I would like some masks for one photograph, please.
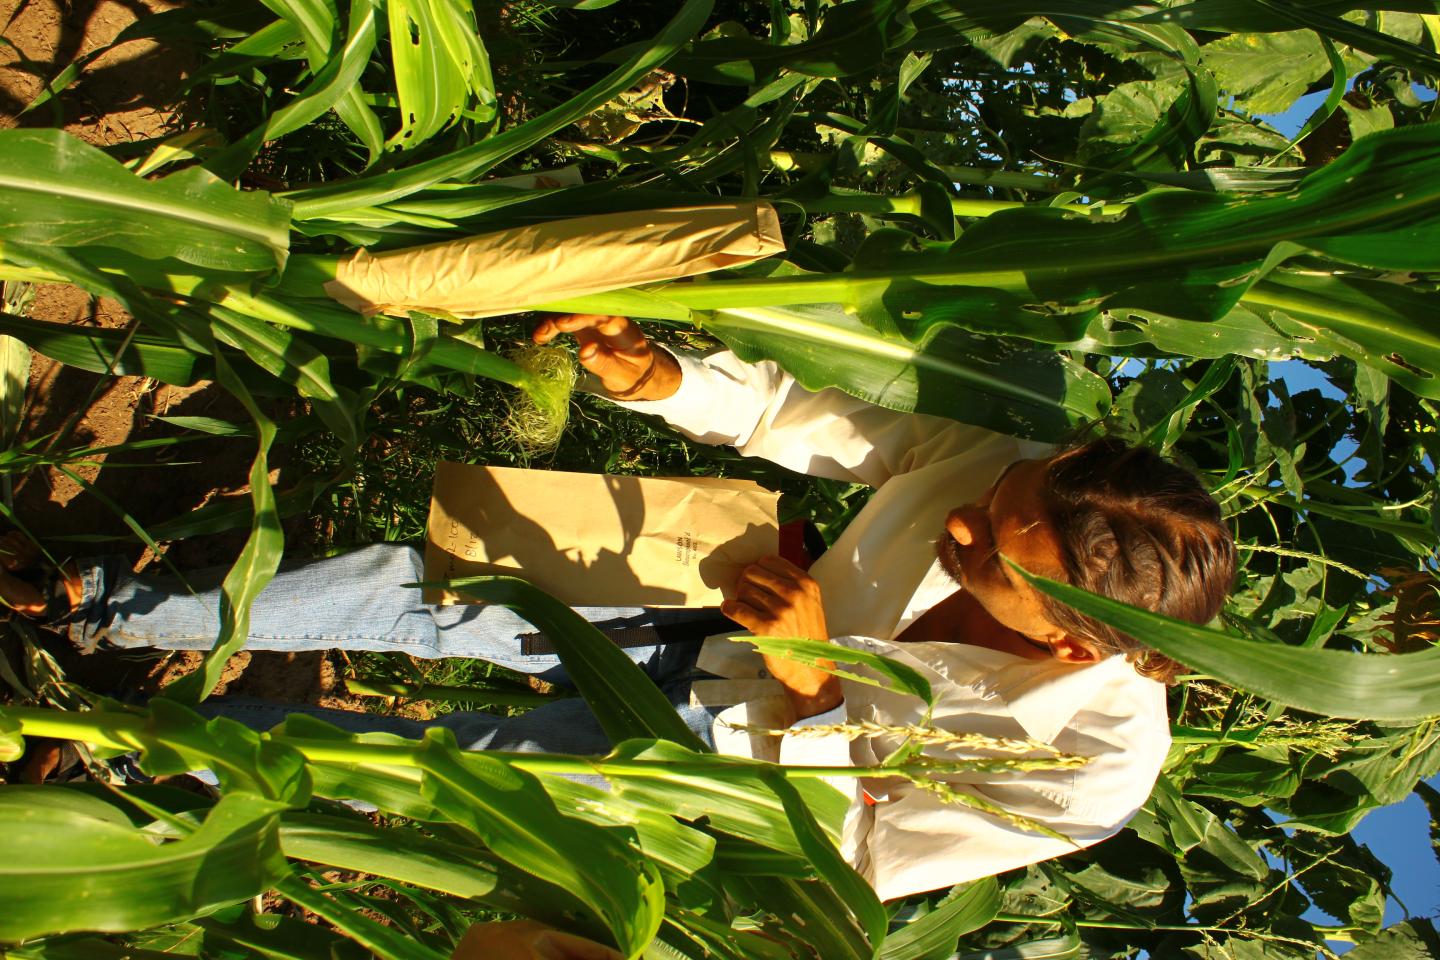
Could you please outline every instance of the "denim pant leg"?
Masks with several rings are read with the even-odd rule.
[[[478,658],[555,682],[566,682],[557,656],[532,625],[506,608],[495,605],[424,605],[418,589],[401,586],[423,579],[423,564],[418,550],[403,544],[372,544],[332,558],[285,563],[252,606],[246,648],[290,652],[342,648],[347,650],[397,652],[423,658],[454,657]],[[82,649],[91,649],[102,639],[115,646],[207,650],[213,646],[219,627],[219,586],[227,570],[217,569],[186,575],[184,582],[172,576],[137,576],[118,561],[108,558],[82,566],[83,600],[61,624]],[[716,616],[703,611],[620,607],[576,608],[583,617],[615,636],[629,636],[621,648],[652,675],[664,668],[663,644],[657,631]]]

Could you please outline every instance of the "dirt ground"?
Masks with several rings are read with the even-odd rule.
[[[182,6],[170,0],[0,0],[0,129],[31,126],[58,127],[91,144],[107,146],[159,138],[181,129],[185,105],[181,91],[192,58],[144,39],[129,41],[88,62],[75,85],[24,116],[22,110],[68,65],[112,44],[121,32],[146,16]],[[73,469],[101,495],[87,494],[82,484],[54,469],[38,470],[15,479],[14,506],[26,527],[57,556],[83,556],[103,552],[124,554],[137,571],[153,568],[158,558],[132,537],[106,498],[145,525],[179,517],[220,497],[245,497],[253,447],[248,440],[206,440],[156,451],[122,451],[85,458],[94,462]],[[23,440],[42,439],[42,447],[55,452],[111,446],[173,434],[176,430],[151,418],[170,415],[205,416],[242,423],[246,418],[237,400],[207,383],[181,388],[138,377],[106,377],[62,365],[34,353],[27,392]],[[240,655],[226,669],[228,688],[282,700],[345,704],[350,701],[331,695],[336,685],[333,669],[323,655]],[[162,660],[113,657],[99,654],[67,663],[72,677],[94,690],[109,691],[125,687],[151,689],[190,670],[199,657],[182,654]],[[27,315],[38,320],[115,328],[126,327],[132,320],[118,304],[63,285],[38,285]],[[168,544],[167,557],[182,570],[230,564],[244,542],[243,530]],[[98,536],[122,539],[89,542],[61,539]]]

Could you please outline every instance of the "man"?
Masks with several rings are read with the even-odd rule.
[[[774,557],[747,568],[722,612],[756,634],[825,640],[889,656],[922,672],[938,696],[931,723],[944,729],[1039,741],[1091,759],[1080,769],[944,778],[976,803],[1039,821],[1083,847],[1114,834],[1147,798],[1169,745],[1163,682],[1179,668],[1131,639],[1039,594],[1002,561],[1002,554],[1032,572],[1192,622],[1204,623],[1216,616],[1233,579],[1234,547],[1218,507],[1193,476],[1146,450],[1103,441],[1059,453],[949,420],[882,410],[834,390],[810,393],[772,363],[745,364],[726,352],[702,360],[655,350],[626,318],[570,314],[546,320],[534,331],[537,344],[571,333],[580,341],[580,359],[617,403],[657,416],[702,443],[724,443],[808,474],[866,483],[877,488],[868,504],[808,573]],[[893,778],[842,784],[853,797],[842,850],[885,899],[933,889],[1069,852],[1074,846]],[[726,722],[766,727],[863,721],[896,727],[924,721],[919,701],[769,656],[764,670],[784,687],[783,702],[757,694],[720,714],[715,743],[726,752],[766,756],[766,745],[726,734]],[[903,741],[899,733],[867,739],[783,737],[777,758],[789,763],[876,765]],[[700,652],[698,668],[737,681],[747,669],[713,644]],[[707,680],[691,695],[702,700]]]
[[[1193,477],[1145,450],[1104,442],[1060,452],[940,418],[886,411],[832,390],[808,392],[772,363],[748,365],[727,352],[701,360],[654,349],[633,322],[621,317],[570,315],[545,320],[534,331],[537,344],[571,333],[580,343],[580,359],[615,402],[662,418],[700,442],[723,443],[812,475],[862,482],[877,488],[868,504],[809,573],[773,556],[745,570],[721,612],[756,634],[822,640],[883,654],[922,672],[937,695],[931,725],[957,732],[1034,741],[1091,759],[1080,769],[945,776],[945,782],[968,806],[893,778],[836,779],[852,801],[844,832],[843,852],[885,899],[943,887],[1067,852],[1114,834],[1148,796],[1169,744],[1163,679],[1175,668],[1134,641],[1039,595],[1000,560],[1008,556],[1027,570],[1198,623],[1216,615],[1233,573],[1234,549],[1217,507]],[[658,683],[697,733],[724,752],[808,764],[875,766],[904,740],[900,727],[926,721],[920,701],[777,657],[755,658],[733,642],[653,643],[626,649]],[[414,551],[377,545],[282,573],[255,605],[249,645],[261,649],[397,649],[423,656],[479,656],[528,672],[553,675],[555,660],[518,642],[529,628],[502,608],[425,608],[396,586],[419,577]],[[213,599],[139,580],[102,565],[86,567],[74,588],[69,630],[81,642],[205,648],[213,641]],[[470,748],[603,752],[607,742],[581,701],[567,699],[510,719],[463,713],[440,719]],[[653,628],[661,641],[694,639],[683,612],[582,610],[605,628]],[[351,727],[417,734],[414,720],[327,713],[324,718]],[[257,726],[270,726],[294,707],[230,702],[223,712]],[[873,738],[755,733],[868,721]],[[1003,813],[1038,821],[1073,843],[1016,827]]]

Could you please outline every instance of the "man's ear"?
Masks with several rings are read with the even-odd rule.
[[[1089,645],[1067,634],[1059,638],[1049,641],[1053,657],[1063,662],[1080,664],[1096,662],[1101,659],[1098,653]]]

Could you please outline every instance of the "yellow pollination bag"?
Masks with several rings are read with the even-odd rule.
[[[324,284],[329,297],[364,314],[406,315],[408,311],[443,311],[465,319],[517,312],[539,305],[642,284],[691,276],[748,263],[785,250],[777,215],[768,203],[741,202],[691,207],[596,215],[537,224],[461,239],[372,255],[363,249],[339,264],[335,280]]]

